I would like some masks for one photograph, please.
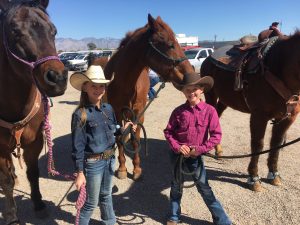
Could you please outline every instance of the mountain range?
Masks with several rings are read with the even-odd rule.
[[[86,46],[90,43],[94,43],[96,45],[97,49],[114,49],[118,47],[121,40],[122,39],[118,39],[109,37],[103,38],[99,38],[87,37],[89,38],[85,38],[78,40],[70,38],[58,38],[55,40],[56,46],[57,51],[73,51],[88,50],[88,46]],[[210,41],[199,41],[199,46],[206,47],[211,47],[218,48],[227,45],[237,44],[240,42],[236,41],[216,41],[218,42]]]
[[[87,44],[89,43],[93,43],[96,45],[97,49],[113,49],[118,47],[121,40],[119,39],[107,37],[108,38],[99,38],[87,37],[89,38],[85,38],[78,40],[70,38],[57,38],[55,41],[57,51],[73,51],[86,50],[88,49]]]

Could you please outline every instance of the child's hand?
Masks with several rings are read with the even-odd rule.
[[[198,157],[199,153],[198,155],[198,152],[196,152],[195,148],[191,148],[191,150],[189,154],[190,157],[194,158]]]
[[[185,156],[183,157],[189,157],[190,149],[189,147],[185,145],[181,145],[179,151],[181,153]]]
[[[131,121],[127,121],[129,122],[126,122],[123,129],[126,130],[126,129],[130,124],[132,126],[132,130],[135,132],[136,132],[137,126],[137,124],[133,124]]]
[[[75,181],[75,185],[77,190],[80,191],[82,185],[86,185],[86,179],[84,174],[82,173],[84,172],[79,172],[76,177]]]

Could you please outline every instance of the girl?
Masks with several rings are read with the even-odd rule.
[[[115,152],[115,136],[119,134],[130,125],[132,125],[134,132],[137,126],[128,121],[121,129],[117,124],[114,112],[111,106],[106,103],[102,103],[101,99],[105,93],[106,87],[112,80],[106,80],[102,68],[99,66],[91,65],[85,73],[74,73],[70,78],[70,82],[73,87],[81,92],[79,105],[72,116],[72,157],[74,161],[77,175],[75,182],[78,191],[84,185],[86,186],[87,196],[86,201],[80,212],[79,225],[88,225],[93,211],[99,204],[101,213],[102,223],[106,225],[115,225],[116,219],[112,202],[112,178],[114,173],[115,159],[114,150]]]

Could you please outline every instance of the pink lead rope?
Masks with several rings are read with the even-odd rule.
[[[44,110],[44,127],[43,127],[45,132],[48,150],[48,165],[47,163],[48,170],[48,174],[50,174],[53,176],[59,176],[63,177],[68,180],[72,180],[74,181],[76,177],[74,175],[62,174],[58,171],[55,170],[54,165],[53,156],[53,152],[52,148],[53,144],[51,136],[51,126],[49,120],[49,112],[50,110],[48,98],[47,96],[43,94],[42,96],[43,100]],[[86,189],[84,185],[80,188],[80,192],[78,198],[76,202],[76,206],[75,206],[77,210],[76,216],[75,225],[79,225],[79,219],[80,211],[85,202],[86,198]]]

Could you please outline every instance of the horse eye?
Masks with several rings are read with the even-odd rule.
[[[57,33],[57,29],[55,28],[54,28],[53,34],[55,37]]]
[[[172,49],[176,48],[175,47],[174,43],[172,41],[170,44],[169,42],[169,47]]]

